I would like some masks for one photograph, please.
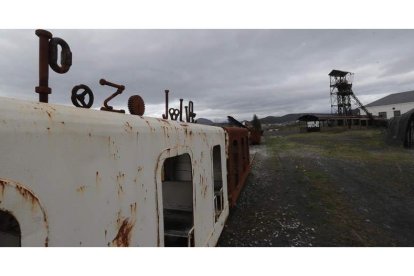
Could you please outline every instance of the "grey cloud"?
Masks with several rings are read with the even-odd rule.
[[[227,114],[242,119],[250,119],[254,113],[259,116],[276,115],[297,112],[330,112],[328,72],[333,69],[347,70],[355,73],[355,93],[365,99],[374,99],[386,93],[397,92],[413,89],[414,75],[413,57],[414,32],[410,30],[50,30],[54,35],[65,39],[71,47],[73,54],[73,66],[67,74],[59,75],[50,70],[50,86],[54,89],[49,101],[56,103],[70,105],[70,92],[73,86],[82,83],[91,87],[95,95],[95,108],[114,90],[97,84],[100,78],[126,85],[126,91],[110,103],[123,107],[131,94],[141,94],[147,105],[148,116],[163,114],[164,89],[170,89],[172,99],[194,100],[198,116],[214,119],[224,119]],[[22,99],[37,100],[34,89],[37,84],[38,41],[33,30],[0,30],[0,95]]]

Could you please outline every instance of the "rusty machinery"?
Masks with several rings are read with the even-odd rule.
[[[244,125],[232,116],[227,116],[228,120],[231,126],[232,125],[236,126],[240,128],[244,128],[248,130],[249,132],[249,143],[253,145],[259,145],[261,142],[261,137],[264,131],[256,129],[253,127],[248,127]]]
[[[39,86],[35,87],[35,92],[39,94],[39,102],[48,103],[48,96],[53,90],[48,86],[49,74],[49,66],[56,72],[60,74],[66,73],[70,68],[72,64],[72,53],[68,44],[62,39],[57,37],[53,37],[52,33],[39,29],[34,32],[39,38]],[[94,95],[91,89],[86,84],[80,84],[73,87],[71,94],[71,101],[76,107],[83,108],[91,108],[94,100]],[[108,102],[120,94],[125,90],[125,86],[117,84],[102,79],[98,82],[102,85],[109,86],[118,89],[113,94],[106,99],[100,109],[106,111],[121,113],[125,113],[125,110],[118,110],[108,104]],[[183,122],[183,99],[180,99],[180,104],[179,108],[169,108],[168,96],[169,90],[165,90],[165,114],[162,115],[163,119],[168,119]],[[132,115],[143,115],[145,111],[145,104],[142,98],[138,95],[133,95],[128,100],[128,109]],[[196,114],[194,111],[194,105],[193,101],[189,101],[187,106],[184,107],[185,111],[185,122],[195,123]],[[62,48],[60,55],[61,65],[58,64],[58,45]]]
[[[183,99],[180,99],[180,104],[179,108],[169,108],[169,90],[165,90],[165,112],[162,116],[163,119],[168,119],[170,116],[171,120],[173,120],[177,121],[184,122],[183,117]],[[189,101],[188,106],[184,106],[185,110],[186,122],[194,123],[195,122],[194,118],[196,117],[196,113],[194,113],[194,103],[191,101]]]
[[[104,79],[100,79],[99,83],[102,85],[106,85],[112,87],[117,88],[117,91],[115,92],[104,101],[104,106],[100,108],[102,109],[100,110],[107,111],[108,111],[120,113],[125,113],[125,110],[117,110],[112,107],[114,106],[109,106],[108,103],[111,100],[122,93],[125,89],[125,87],[124,85],[120,85],[107,81]]]
[[[94,96],[92,90],[87,86],[83,84],[81,84],[73,87],[72,91],[71,100],[73,104],[77,107],[84,108],[90,108],[92,105],[94,100]],[[85,96],[88,96],[88,101],[85,101]]]
[[[35,33],[39,38],[39,86],[35,87],[35,92],[39,94],[39,101],[46,103],[48,102],[48,95],[51,94],[52,90],[48,85],[49,73],[49,66],[56,72],[60,74],[66,73],[70,68],[72,64],[72,54],[69,46],[63,39],[55,37],[49,32],[45,30],[39,30],[41,29],[35,31]],[[58,59],[58,46],[61,46],[62,49],[61,54],[61,65],[59,66],[57,61]]]
[[[233,127],[223,127],[228,136],[227,147],[228,150],[227,165],[228,172],[227,179],[229,203],[231,206],[235,206],[237,200],[246,182],[246,179],[251,169],[251,165],[249,153],[249,143],[248,132],[247,128]]]

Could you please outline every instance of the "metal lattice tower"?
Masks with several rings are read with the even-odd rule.
[[[342,71],[337,70],[333,70],[329,73],[330,79],[330,86],[331,108],[331,113],[336,114],[340,116],[351,116],[352,112],[351,97],[353,96],[352,85],[353,77],[353,73]]]
[[[331,114],[336,114],[344,117],[353,115],[352,108],[352,104],[351,102],[352,98],[355,102],[355,105],[363,110],[367,114],[370,119],[373,119],[372,115],[366,108],[359,100],[353,92],[352,87],[353,78],[354,74],[350,72],[343,71],[337,70],[333,70],[329,73],[330,79],[330,86],[331,108]]]

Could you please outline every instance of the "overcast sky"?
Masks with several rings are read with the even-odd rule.
[[[391,93],[414,90],[414,30],[409,30],[50,30],[54,36],[63,38],[70,45],[73,56],[73,64],[68,73],[61,75],[49,69],[49,86],[53,89],[48,102],[72,106],[70,99],[72,87],[79,84],[87,84],[95,94],[94,108],[99,108],[114,89],[99,85],[99,79],[103,78],[126,87],[124,93],[111,101],[110,105],[125,107],[129,96],[137,94],[143,97],[146,105],[146,116],[160,117],[164,110],[164,89],[170,89],[170,107],[178,107],[178,99],[183,97],[184,101],[193,100],[198,119],[202,117],[214,120],[225,120],[228,114],[240,120],[251,119],[254,113],[263,118],[268,115],[279,116],[289,113],[316,112],[330,112],[329,79],[328,74],[333,68],[355,73],[353,90],[360,100],[365,104]],[[38,97],[34,90],[38,83],[38,39],[34,30],[0,30],[0,96],[37,101]]]

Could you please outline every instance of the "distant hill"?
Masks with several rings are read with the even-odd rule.
[[[208,119],[204,118],[198,118],[196,121],[197,124],[210,125],[214,125],[216,124],[212,121]]]
[[[323,114],[324,113],[295,113],[291,114],[287,114],[283,116],[268,116],[260,119],[261,124],[285,124],[291,122],[295,122],[300,117],[307,114],[318,115]],[[198,120],[197,118],[197,123],[201,124],[210,125],[223,126],[228,125],[228,122],[216,123],[208,119],[203,118],[199,118]],[[323,115],[327,115],[329,114],[325,114]]]

